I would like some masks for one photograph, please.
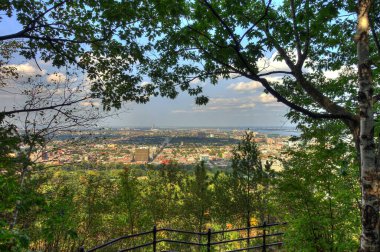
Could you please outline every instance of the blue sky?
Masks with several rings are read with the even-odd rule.
[[[272,97],[263,93],[263,89],[260,85],[245,78],[238,78],[227,80],[220,80],[217,86],[215,86],[204,83],[204,93],[210,98],[210,102],[205,106],[201,106],[195,105],[194,98],[182,92],[176,99],[172,100],[160,97],[153,97],[149,103],[143,104],[125,103],[122,110],[117,111],[118,115],[108,118],[100,124],[104,126],[115,126],[119,127],[130,126],[150,126],[155,125],[156,127],[175,126],[179,126],[194,127],[198,126],[217,127],[227,127],[232,126],[236,127],[273,126],[290,126],[291,124],[284,116],[288,109],[283,105],[279,103]],[[0,90],[0,108],[5,110],[10,109],[14,104],[22,105],[23,100],[17,96],[6,93]],[[37,65],[32,61],[28,62],[17,56],[11,63],[17,66],[21,71],[28,72],[39,73]],[[0,35],[10,34],[16,32],[21,29],[20,25],[13,19],[4,19],[1,23]],[[55,71],[47,63],[41,63],[44,75]],[[265,61],[270,61],[275,69],[282,69],[286,66],[280,62],[273,62],[270,57]],[[278,75],[274,80],[280,80]]]
[[[222,80],[215,86],[206,84],[204,87],[205,94],[210,98],[210,102],[204,106],[195,105],[194,98],[182,92],[176,99],[172,100],[166,98],[154,97],[148,104],[125,104],[125,110],[117,117],[113,119],[108,123],[119,126],[118,123],[130,122],[130,126],[150,126],[154,124],[157,126],[206,126],[210,127],[215,126],[220,127],[237,126],[277,126],[290,125],[284,115],[288,110],[285,106],[277,102],[270,96],[263,93],[263,89],[255,83],[243,78],[232,80]]]

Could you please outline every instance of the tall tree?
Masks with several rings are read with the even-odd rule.
[[[193,81],[208,81],[215,85],[220,78],[245,77],[262,85],[266,92],[291,109],[289,115],[294,121],[329,120],[340,120],[350,132],[352,142],[356,146],[361,165],[362,199],[362,222],[361,251],[380,251],[379,219],[379,167],[376,152],[379,147],[375,143],[374,130],[377,114],[373,105],[379,100],[375,84],[378,79],[379,42],[378,35],[380,21],[379,16],[379,4],[370,0],[348,1],[299,1],[291,0],[278,2],[266,1],[200,1],[183,1],[179,4],[169,1],[164,4],[160,1],[148,1],[144,10],[153,20],[147,30],[149,50],[158,57],[148,58],[149,53],[138,69],[151,80],[146,86],[155,95],[160,94],[175,97],[181,90],[197,96],[196,102],[203,105],[209,99],[202,95],[202,87],[194,85]],[[325,71],[338,71],[338,78],[326,78]],[[283,62],[286,67],[280,70],[271,65],[277,61]],[[272,77],[283,77],[281,82],[272,81]],[[359,72],[355,74],[356,69],[352,66],[357,64]],[[112,90],[119,89],[117,84]],[[356,32],[355,40],[351,39]]]
[[[264,203],[262,195],[265,187],[263,183],[264,173],[265,173],[260,156],[260,153],[257,145],[254,140],[254,136],[253,132],[246,132],[241,141],[233,151],[232,166],[233,171],[232,175],[234,196],[236,208],[236,212],[240,214],[245,221],[245,225],[249,228],[254,217],[255,218],[260,218],[260,222],[264,221],[263,217]],[[250,237],[250,229],[247,229],[247,236]],[[247,243],[247,247],[249,247],[250,240],[248,238]]]
[[[187,221],[186,226],[190,226],[198,232],[203,232],[207,229],[205,227],[210,218],[211,198],[212,196],[210,188],[211,181],[207,173],[206,166],[204,162],[202,161],[195,166],[194,171],[194,177],[191,177],[185,180],[183,187],[183,210],[184,216]],[[201,237],[199,234],[198,238],[198,242],[201,243]]]
[[[159,170],[150,170],[147,175],[148,179],[143,191],[143,201],[146,206],[154,225],[161,226],[174,226],[178,223],[180,214],[179,213],[178,203],[181,197],[181,186],[184,176],[184,172],[180,170],[180,165],[174,162],[159,166]]]
[[[135,233],[140,228],[138,224],[143,211],[141,204],[141,198],[142,198],[140,190],[141,186],[136,175],[132,172],[134,171],[127,169],[120,174],[120,179],[118,191],[117,195],[116,195],[114,204],[117,218],[119,218],[118,223],[123,223],[123,233]]]
[[[370,42],[369,38],[370,32],[370,10],[376,9],[372,5],[372,1],[368,0],[360,0],[358,5],[357,26],[357,32],[355,39],[357,45],[359,89],[358,94],[358,103],[360,119],[360,136],[359,140],[360,144],[361,168],[362,198],[362,222],[361,251],[376,251],[380,250],[380,168],[379,162],[380,155],[376,156],[376,149],[374,135],[374,103],[376,99],[374,96],[374,85],[372,75],[372,66],[370,58]],[[372,30],[376,45],[379,46],[374,25]],[[374,12],[372,18],[379,21]],[[380,46],[378,49],[378,53],[380,53]],[[377,152],[380,153],[379,146]]]

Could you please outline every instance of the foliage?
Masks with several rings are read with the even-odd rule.
[[[268,184],[269,174],[272,173],[270,169],[271,165],[268,160],[264,168],[257,145],[254,139],[254,132],[246,132],[238,146],[233,150],[232,167],[233,195],[236,212],[241,214],[242,220],[244,219],[246,225],[251,226],[252,218],[255,217],[260,220],[260,224],[264,222],[266,217],[269,213],[267,213],[266,199],[268,192]]]
[[[321,126],[337,133],[327,139],[319,138],[315,146],[304,145],[306,152],[290,153],[295,157],[288,161],[277,184],[279,201],[288,208],[285,217],[293,221],[291,228],[301,234],[291,245],[298,248],[308,239],[315,241],[307,249],[326,250],[350,250],[356,242],[349,237],[355,233],[356,218],[346,219],[352,206],[352,198],[358,191],[353,185],[353,192],[348,192],[344,182],[354,185],[351,169],[359,167],[352,161],[344,163],[338,158],[352,152],[348,141],[354,140],[359,149],[359,115],[356,100],[357,91],[355,70],[350,67],[357,62],[355,44],[352,39],[355,28],[356,1],[285,1],[281,2],[263,1],[129,1],[50,1],[7,1],[0,5],[0,10],[9,18],[16,18],[22,27],[20,31],[0,36],[0,86],[6,85],[5,78],[18,76],[7,63],[17,43],[17,52],[29,60],[39,58],[58,67],[77,66],[87,74],[92,86],[92,97],[102,98],[104,109],[120,108],[123,101],[147,102],[152,95],[174,98],[183,90],[195,96],[197,104],[206,104],[209,98],[202,96],[202,85],[194,86],[193,81],[217,83],[220,78],[226,79],[241,76],[261,83],[267,92],[292,109],[288,115],[307,134],[314,136]],[[144,186],[133,183],[128,176],[115,185],[110,177],[102,178],[97,171],[88,171],[80,176],[81,186],[69,182],[69,187],[57,187],[50,195],[57,193],[57,200],[47,194],[42,201],[38,190],[28,190],[41,187],[41,178],[27,171],[31,168],[37,172],[28,155],[36,145],[43,145],[44,138],[31,133],[27,138],[17,137],[11,127],[1,128],[1,167],[0,187],[5,193],[1,196],[7,204],[1,217],[7,219],[11,227],[17,223],[9,216],[20,214],[20,226],[35,226],[36,230],[47,223],[57,223],[41,246],[45,248],[63,249],[60,244],[72,239],[71,244],[93,242],[88,235],[96,235],[106,239],[110,229],[106,221],[112,208],[107,196],[119,198],[131,212],[122,218],[127,218],[133,233],[135,224],[131,222],[136,206],[129,201],[139,195],[136,190],[141,189],[143,206],[147,206],[145,219],[152,223],[174,225],[180,222],[181,211],[191,198],[184,197],[183,192],[208,198],[207,190],[195,190],[196,182],[209,190],[207,176],[199,169],[194,180],[185,180],[186,175],[174,164],[170,164],[159,171],[149,170]],[[269,199],[261,195],[270,188],[269,179],[272,175],[258,160],[257,148],[248,146],[245,156],[244,148],[235,152],[233,177],[223,178],[222,188],[229,184],[232,178],[234,191],[232,196],[239,209],[246,209],[249,224],[251,211],[265,212]],[[375,2],[369,11],[374,40],[369,43],[374,84],[378,82],[379,44],[376,40],[379,27],[379,4]],[[79,230],[73,231],[74,222],[63,223],[64,216],[73,214],[80,203],[84,210],[78,215]],[[22,140],[29,145],[29,150],[23,156],[22,163],[11,157]],[[273,62],[284,61],[287,67],[284,71],[271,70],[263,63],[269,56]],[[217,213],[223,225],[234,215],[228,211],[223,215],[220,206],[209,208]],[[10,227],[3,232],[9,242],[17,231]],[[332,79],[325,77],[325,71],[339,71],[337,78]],[[283,74],[282,83],[272,82],[269,77]],[[340,119],[340,122],[313,121],[309,118]],[[39,214],[46,202],[46,216],[37,221]],[[8,190],[16,187],[16,182],[23,186],[13,194]],[[219,200],[230,196],[228,189],[226,195],[210,196]],[[376,100],[371,89],[369,104]],[[40,246],[35,234],[32,246]],[[26,244],[15,236],[15,244]],[[251,209],[254,199],[258,204],[255,210]],[[338,142],[340,135],[348,142]],[[304,209],[305,202],[313,207]],[[4,22],[6,16],[0,16],[0,22]],[[297,211],[299,216],[288,216]],[[332,209],[343,208],[341,213]],[[309,218],[311,213],[319,219]],[[346,236],[342,230],[350,230]],[[294,200],[294,206],[288,205]]]
[[[207,172],[205,163],[203,161],[195,166],[194,171],[194,177],[189,177],[185,180],[182,191],[183,191],[182,202],[183,200],[183,212],[188,218],[186,225],[189,225],[190,230],[196,230],[200,232],[206,231],[206,224],[210,222],[210,208],[212,204],[212,195],[210,189],[211,181]]]
[[[26,189],[30,200],[24,200],[25,211],[20,211],[15,231],[3,228],[4,235],[13,232],[13,238],[6,240],[1,244],[21,244],[28,237],[30,241],[29,250],[73,251],[82,245],[88,248],[122,235],[150,230],[153,226],[200,231],[205,231],[209,228],[216,229],[227,229],[245,226],[245,220],[242,221],[243,205],[238,202],[242,198],[236,188],[239,179],[244,186],[247,178],[243,168],[235,169],[235,174],[220,172],[213,174],[201,162],[190,171],[173,162],[155,168],[147,167],[145,172],[141,173],[141,167],[124,166],[120,164],[107,168],[93,164],[91,169],[84,165],[67,169],[45,168],[31,175]],[[253,208],[251,216],[260,219],[262,209],[255,206],[268,204],[270,208],[270,221],[288,221],[288,227],[286,231],[286,248],[292,251],[313,251],[319,249],[325,250],[331,236],[336,251],[350,250],[357,245],[358,223],[356,203],[354,197],[358,196],[357,185],[354,174],[355,167],[351,153],[346,144],[331,145],[330,139],[323,144],[312,145],[290,153],[295,157],[286,162],[286,169],[275,176],[267,175],[264,164],[262,173],[254,172],[256,180],[250,180],[253,186],[252,195]],[[244,146],[251,145],[251,150],[257,151],[251,157],[258,154],[255,143],[242,141],[239,153],[239,159],[243,157]],[[129,240],[120,244],[124,247],[136,244],[141,240]],[[239,244],[223,246],[222,250],[239,248]],[[162,249],[180,249],[184,247],[163,245]],[[226,234],[223,239],[240,238],[232,234]],[[179,235],[178,239],[192,239],[185,235]],[[315,237],[319,238],[317,244],[309,241]],[[16,235],[22,225],[22,237]],[[327,197],[329,186],[333,197]],[[311,209],[303,207],[306,202]],[[330,152],[335,153],[333,157],[328,156]],[[14,204],[9,197],[9,205]],[[333,213],[333,221],[329,216]],[[197,242],[195,236],[192,241]],[[143,238],[142,242],[149,242]],[[308,216],[314,214],[315,218]],[[312,235],[317,232],[317,236]]]
[[[340,139],[333,139],[327,134],[323,133],[311,143],[301,144],[298,149],[288,152],[291,158],[284,163],[285,169],[278,173],[274,192],[277,216],[289,223],[286,235],[286,241],[289,251],[352,251],[358,249],[360,226],[360,194],[357,170],[357,165],[352,148]]]

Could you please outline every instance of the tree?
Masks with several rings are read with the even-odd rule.
[[[127,233],[134,233],[141,228],[140,217],[142,214],[142,207],[141,200],[142,196],[140,191],[141,185],[138,180],[137,176],[133,172],[133,170],[127,170],[127,169],[120,174],[120,181],[118,191],[114,203],[116,211],[115,211],[117,218],[119,218],[118,224],[123,223],[121,226],[126,227],[120,235]]]
[[[233,171],[232,174],[234,197],[236,208],[236,212],[242,215],[247,227],[251,227],[252,218],[258,218],[262,224],[265,220],[264,205],[266,202],[264,199],[263,194],[267,187],[264,181],[266,170],[270,170],[270,165],[268,164],[264,169],[258,148],[254,140],[254,136],[253,132],[246,132],[238,146],[233,150],[232,167]],[[247,231],[247,237],[250,237],[250,228]],[[248,238],[247,243],[247,247],[250,247],[250,241]]]
[[[288,250],[293,251],[355,251],[359,244],[358,238],[360,231],[360,197],[359,182],[357,178],[358,171],[354,148],[344,143],[344,139],[340,138],[342,134],[341,129],[336,126],[330,124],[328,133],[324,130],[319,129],[314,134],[312,145],[309,141],[303,141],[297,149],[290,151],[288,160],[284,162],[284,170],[277,172],[272,192],[277,216],[288,223],[285,238]]]
[[[380,241],[379,195],[380,181],[377,145],[374,137],[378,95],[375,84],[378,79],[378,66],[380,46],[378,32],[380,27],[379,10],[380,5],[377,1],[365,0],[298,1],[292,0],[275,3],[271,1],[240,1],[228,2],[223,0],[175,1],[145,1],[112,2],[106,1],[64,1],[56,3],[51,1],[6,1],[0,8],[10,16],[17,15],[23,29],[12,34],[1,36],[0,40],[26,39],[27,47],[20,53],[30,59],[39,56],[38,49],[43,60],[51,59],[55,65],[74,64],[86,70],[92,82],[93,96],[101,97],[105,108],[120,107],[122,101],[147,102],[150,95],[160,95],[175,98],[180,91],[186,91],[191,95],[195,95],[197,104],[205,104],[209,99],[202,95],[202,87],[192,85],[192,80],[208,81],[215,85],[220,78],[242,76],[262,84],[266,91],[291,109],[289,116],[295,121],[338,120],[346,126],[356,147],[361,166],[362,198],[362,224],[361,251],[379,251]],[[263,62],[268,54],[273,54],[272,59],[284,62],[287,69],[277,70]],[[324,71],[342,71],[336,79],[325,78]],[[271,81],[270,77],[283,75],[282,84]],[[356,75],[353,65],[357,65],[359,70]],[[149,83],[140,84],[143,79]]]
[[[210,219],[211,198],[212,196],[209,186],[210,187],[211,182],[209,177],[207,174],[206,166],[203,161],[194,166],[194,177],[191,177],[185,180],[182,191],[183,191],[183,211],[185,219],[187,220],[185,224],[187,226],[193,227],[198,232],[205,232],[205,226]],[[201,243],[202,239],[201,234],[198,237],[198,242]]]
[[[378,251],[380,246],[379,189],[380,180],[374,133],[374,121],[377,117],[375,104],[378,96],[375,84],[378,79],[379,41],[377,33],[380,27],[379,10],[379,3],[370,0],[348,1],[298,1],[292,0],[275,3],[271,1],[237,1],[233,2],[200,0],[198,1],[183,1],[179,4],[172,2],[150,1],[146,3],[146,15],[151,17],[152,21],[146,29],[149,48],[144,61],[140,61],[141,74],[150,78],[146,87],[156,95],[160,94],[175,97],[181,89],[197,96],[196,102],[201,105],[208,101],[207,97],[201,95],[202,87],[192,85],[192,80],[208,81],[215,85],[220,78],[245,77],[262,85],[268,93],[292,109],[288,116],[296,122],[304,121],[311,123],[315,120],[339,120],[349,131],[360,161],[362,189],[362,222],[361,251]],[[278,70],[264,59],[271,54],[273,61],[283,61],[287,68]],[[325,71],[339,71],[338,78],[326,78]],[[272,76],[282,76],[282,82],[270,81]],[[353,65],[357,65],[360,71],[356,74]],[[156,54],[156,58],[149,58],[150,52]],[[111,89],[119,90],[118,84]],[[355,40],[351,39],[356,32]],[[117,99],[121,97],[108,96]]]
[[[38,169],[37,163],[45,149],[46,145],[60,132],[69,130],[76,127],[87,127],[92,125],[101,118],[97,110],[93,108],[78,108],[74,106],[83,100],[83,89],[82,82],[63,80],[51,84],[31,78],[25,82],[21,96],[25,97],[25,104],[20,111],[25,112],[21,115],[18,115],[15,109],[11,117],[2,119],[1,127],[5,129],[12,129],[13,136],[9,135],[4,135],[1,141],[8,141],[15,138],[18,139],[18,144],[22,146],[22,151],[19,147],[13,150],[13,154],[17,153],[18,157],[18,163],[13,174],[19,184],[18,190],[24,190],[24,184],[31,173]],[[13,219],[10,223],[10,229],[13,229],[17,222],[19,202],[14,209]],[[11,168],[4,167],[5,173],[12,174]],[[58,105],[52,105],[49,109],[45,109],[45,104],[60,104]],[[20,198],[18,202],[23,201]]]
[[[227,173],[217,172],[212,179],[213,180],[212,193],[212,200],[211,217],[214,222],[220,224],[222,230],[226,229],[228,223],[233,223],[234,219],[234,206],[233,197],[234,199],[233,192],[233,183],[231,177]]]
[[[38,60],[51,63],[54,67],[73,67],[80,72],[84,72],[92,85],[93,97],[102,97],[104,108],[108,109],[121,107],[121,100],[143,103],[149,101],[149,95],[153,94],[151,86],[141,85],[143,77],[134,73],[137,69],[136,65],[145,62],[144,52],[152,47],[149,44],[139,41],[140,37],[157,35],[152,28],[145,32],[139,27],[150,27],[151,17],[147,15],[148,7],[142,1],[110,1],[106,0],[96,1],[84,0],[76,1],[68,0],[54,1],[50,0],[28,1],[7,0],[0,5],[1,18],[0,22],[6,24],[11,19],[17,19],[22,29],[0,36],[0,43],[19,43],[17,54],[28,60],[33,60],[39,67]],[[0,77],[5,73],[11,74],[14,69],[0,63]],[[116,84],[119,85],[118,90],[112,89]],[[12,110],[6,112],[11,114]]]
[[[182,192],[181,191],[181,185],[183,181],[185,173],[180,169],[180,165],[174,162],[169,162],[168,164],[164,164],[159,167],[159,170],[150,170],[147,175],[148,178],[143,191],[143,202],[146,206],[153,224],[159,226],[174,226],[178,223],[180,214],[179,213],[178,201],[180,200]]]

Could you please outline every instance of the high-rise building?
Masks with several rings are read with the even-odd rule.
[[[149,160],[149,148],[140,148],[135,150],[134,159],[136,161],[144,162],[148,162]]]

